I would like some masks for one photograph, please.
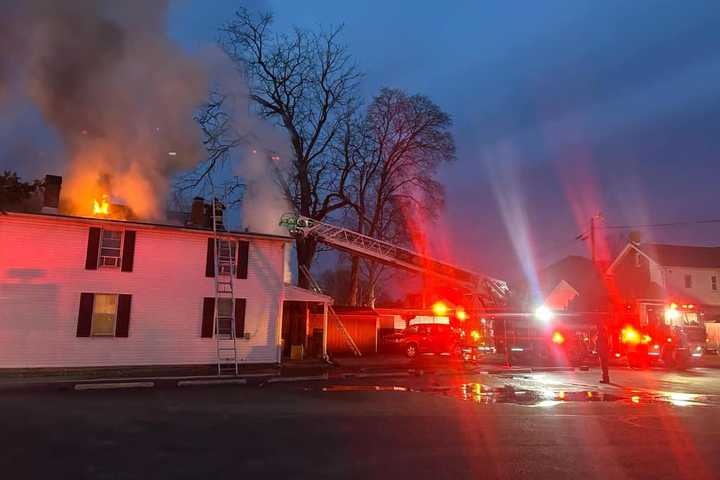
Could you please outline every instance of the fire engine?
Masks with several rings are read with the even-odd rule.
[[[594,339],[598,318],[596,313],[565,313],[555,312],[544,306],[539,306],[533,315],[521,314],[509,314],[496,321],[496,344],[503,345],[503,349],[507,350],[509,363],[558,363],[581,364],[590,360],[594,355]]]
[[[620,312],[616,312],[610,323],[611,348],[615,358],[625,357],[631,367],[641,367],[657,363],[669,367],[687,368],[697,362],[704,354],[707,334],[703,323],[703,313],[695,304],[671,301],[666,303],[660,302],[639,301],[635,304],[625,304]]]

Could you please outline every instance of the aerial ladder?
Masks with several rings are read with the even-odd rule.
[[[486,310],[507,307],[510,291],[507,282],[464,269],[399,246],[361,234],[352,230],[340,227],[293,213],[286,213],[281,218],[280,225],[288,229],[291,236],[298,237],[311,237],[326,245],[400,269],[436,277],[460,285],[470,291],[474,300],[480,303],[478,307]]]

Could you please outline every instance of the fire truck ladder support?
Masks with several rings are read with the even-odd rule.
[[[506,306],[509,290],[506,282],[466,270],[421,254],[347,229],[311,219],[294,213],[287,213],[282,216],[280,225],[285,227],[293,237],[314,237],[319,241],[335,248],[399,268],[423,274],[429,274],[466,287],[478,296],[484,308]]]
[[[362,354],[354,340],[346,328],[344,324],[331,305],[327,305],[328,311],[335,321],[347,344],[351,349],[354,355],[358,357],[362,356]],[[315,280],[306,266],[300,264],[299,268],[301,272],[308,280],[313,291],[319,294],[324,294],[321,287]],[[329,334],[325,331],[325,335]]]
[[[218,375],[238,375],[238,365],[237,348],[235,333],[235,301],[233,285],[236,266],[235,257],[237,250],[232,240],[224,238],[222,234],[225,230],[222,220],[222,214],[218,215],[218,208],[223,208],[218,200],[214,199],[212,205],[212,219],[214,239],[214,281],[215,293],[214,332],[216,339],[217,363]]]

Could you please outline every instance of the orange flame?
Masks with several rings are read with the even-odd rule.
[[[93,215],[109,215],[109,206],[108,195],[102,195],[100,202],[96,199],[93,200]]]

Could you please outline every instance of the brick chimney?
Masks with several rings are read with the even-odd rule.
[[[191,209],[190,224],[195,227],[203,227],[203,228],[208,226],[207,217],[205,211],[205,206],[204,197],[197,197],[193,198]]]
[[[43,193],[43,204],[41,212],[44,213],[58,214],[58,209],[62,180],[62,176],[52,175],[46,175],[45,177]]]

